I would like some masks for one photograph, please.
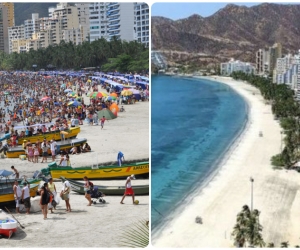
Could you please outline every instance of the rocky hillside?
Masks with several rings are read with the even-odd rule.
[[[217,56],[221,61],[233,57],[236,59],[246,60],[254,62],[254,53],[257,49],[272,45],[276,42],[283,44],[283,52],[290,52],[294,53],[300,49],[300,5],[288,5],[264,3],[253,7],[238,6],[233,4],[228,5],[211,16],[204,18],[196,14],[184,19],[174,21],[163,17],[152,17],[152,48],[158,50],[164,50],[166,55],[171,51],[187,52],[193,56],[204,53],[210,56]]]

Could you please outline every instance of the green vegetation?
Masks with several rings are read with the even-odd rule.
[[[50,65],[63,70],[72,69],[76,70],[87,67],[98,67],[102,70],[105,71],[136,72],[149,69],[149,50],[142,44],[135,41],[128,42],[115,39],[109,42],[103,38],[92,42],[84,42],[83,44],[75,46],[72,42],[67,43],[63,41],[58,45],[50,46],[46,48],[35,50],[31,50],[25,53],[15,53],[9,54],[0,53],[0,70],[33,70],[32,65],[37,65],[38,69],[47,69]]]
[[[235,80],[240,79],[246,81],[259,89],[262,95],[267,101],[271,103],[272,107],[272,111],[276,119],[279,119],[282,130],[282,137],[284,137],[281,150],[281,153],[272,157],[271,160],[272,165],[286,167],[284,168],[288,169],[292,168],[300,159],[300,112],[300,106],[299,102],[295,98],[295,94],[293,90],[291,90],[289,86],[285,84],[273,84],[271,80],[266,78],[253,75],[248,75],[242,72],[235,72],[231,75]]]
[[[149,244],[149,221],[143,220],[137,221],[139,222],[134,223],[122,233],[122,238],[120,241],[120,246],[124,247],[133,248],[144,248],[148,246]]]
[[[259,223],[259,216],[260,212],[257,210],[250,211],[249,207],[246,205],[244,205],[241,212],[237,214],[237,219],[236,224],[233,229],[232,235],[234,238],[235,245],[238,247],[245,247],[246,245],[249,247],[261,247],[265,246],[265,242],[263,241],[262,234],[262,227]]]

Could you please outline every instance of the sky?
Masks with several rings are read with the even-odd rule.
[[[204,3],[188,2],[184,3],[180,2],[174,2],[170,3],[153,3],[151,10],[151,16],[161,16],[169,18],[175,20],[188,17],[194,14],[198,14],[204,17],[210,16],[216,12],[220,9],[226,6],[230,2],[210,2]],[[243,5],[249,7],[260,4],[262,4],[259,2],[246,3],[242,2],[233,2],[233,4],[239,5]]]

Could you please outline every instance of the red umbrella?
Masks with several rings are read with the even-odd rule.
[[[103,95],[101,92],[98,92],[96,96],[96,97],[100,98],[104,96]]]
[[[40,101],[47,101],[51,99],[50,97],[46,96],[42,98],[41,97]]]

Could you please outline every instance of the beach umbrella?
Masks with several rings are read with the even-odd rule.
[[[5,177],[6,177],[13,174],[13,172],[5,170],[0,170],[0,176]]]
[[[140,94],[140,91],[135,89],[131,89],[130,92],[131,90],[133,94]]]
[[[100,92],[98,92],[96,96],[96,97],[100,98],[105,96]]]
[[[91,92],[86,96],[91,97],[95,97],[97,94],[97,92]]]
[[[115,93],[111,93],[110,96],[118,97],[119,96]]]
[[[129,90],[123,90],[121,93],[121,95],[125,96],[129,96],[133,94],[133,92]]]
[[[41,97],[40,101],[49,101],[51,98],[47,96],[46,96],[42,98]]]
[[[75,100],[76,101],[72,101],[67,104],[69,106],[75,106],[76,107],[81,105],[81,103]]]
[[[65,89],[64,91],[65,93],[70,92],[72,92],[72,90],[70,89]]]
[[[71,92],[66,95],[69,97],[77,97],[77,94],[75,92]]]
[[[107,93],[103,92],[97,92],[102,94],[102,96],[107,97],[109,95]]]
[[[112,103],[109,108],[113,113],[119,112],[119,108],[117,104],[116,103]]]
[[[112,96],[110,96],[105,98],[107,99],[105,100],[109,101],[116,100],[116,97]]]
[[[98,111],[98,115],[99,119],[103,117],[104,115],[106,119],[109,120],[117,118],[115,117],[117,116],[113,114],[111,110],[107,109],[102,109],[104,110]]]

